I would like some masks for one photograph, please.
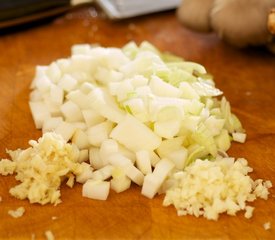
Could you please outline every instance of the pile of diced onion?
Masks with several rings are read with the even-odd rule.
[[[79,152],[78,162],[83,166],[80,179],[83,184],[83,196],[94,199],[106,200],[111,189],[118,193],[129,189],[132,182],[141,186],[141,194],[151,199],[158,193],[170,192],[166,200],[166,205],[174,203],[179,213],[202,215],[203,202],[197,211],[186,210],[186,206],[191,206],[197,202],[195,194],[191,199],[187,199],[182,195],[186,189],[181,189],[180,181],[175,181],[175,176],[185,176],[185,169],[203,161],[214,161],[223,159],[228,162],[226,152],[229,148],[232,140],[244,143],[246,136],[239,120],[231,111],[229,103],[224,97],[220,100],[216,97],[222,95],[221,91],[215,87],[212,77],[208,74],[203,66],[197,63],[187,61],[168,53],[163,53],[147,42],[143,42],[138,46],[132,42],[121,48],[106,48],[85,44],[72,46],[72,54],[69,58],[59,59],[46,66],[38,66],[32,84],[29,104],[36,128],[42,129],[43,133],[52,132],[62,136],[65,141],[72,144],[78,148]],[[223,164],[225,171],[232,171],[230,164]],[[202,184],[199,179],[208,178],[208,175],[198,178],[197,184]],[[218,198],[220,202],[227,198],[226,192],[224,196]],[[245,177],[248,171],[239,172]],[[226,212],[227,208],[222,205],[224,210],[217,213]],[[195,188],[191,186],[181,184],[186,188]],[[196,179],[196,172],[193,172],[192,178]],[[244,193],[251,194],[252,188]],[[251,196],[243,196],[244,201]],[[247,184],[253,184],[252,178]],[[239,210],[246,209],[242,205]],[[210,173],[215,175],[215,170]]]

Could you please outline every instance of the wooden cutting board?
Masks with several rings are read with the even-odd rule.
[[[164,51],[170,51],[192,61],[198,62],[206,66],[207,70],[215,76],[217,87],[221,89],[232,104],[233,112],[239,116],[248,134],[248,138],[245,144],[233,144],[229,152],[231,156],[248,158],[250,166],[254,168],[253,178],[269,179],[275,184],[275,60],[275,56],[262,49],[237,50],[221,42],[214,34],[206,35],[191,32],[180,25],[173,12],[162,13],[123,21],[112,22],[104,18],[98,10],[91,7],[78,10],[44,24],[0,35],[0,44],[0,157],[6,157],[5,149],[27,148],[29,139],[36,139],[42,134],[34,126],[28,105],[29,89],[36,65],[48,64],[55,59],[69,56],[71,45],[78,43],[99,43],[104,46],[120,47],[132,39],[138,43],[144,40],[150,41]],[[0,206],[0,239],[30,239],[33,233],[37,239],[45,239],[44,232],[51,229],[56,239],[227,239],[275,239],[275,192],[273,188],[268,201],[258,200],[251,204],[256,207],[253,218],[248,220],[240,213],[235,217],[222,215],[218,221],[209,221],[203,218],[188,217],[177,217],[174,207],[162,207],[163,196],[157,196],[153,201],[141,196],[139,187],[132,185],[131,189],[120,194],[111,192],[107,201],[96,201],[81,197],[81,184],[71,189],[62,185],[62,203],[55,207],[51,205],[42,206],[15,199],[9,195],[8,189],[16,184],[13,176],[4,177],[0,175],[0,195],[2,199]],[[27,210],[22,218],[14,219],[7,214],[8,210],[15,209],[22,206]],[[262,227],[265,222],[271,222],[271,229],[267,231]]]

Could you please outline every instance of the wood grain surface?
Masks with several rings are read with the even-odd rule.
[[[99,43],[104,46],[120,47],[132,39],[138,43],[144,40],[150,41],[162,50],[172,52],[185,58],[203,64],[214,75],[217,86],[222,90],[231,103],[233,111],[239,116],[248,134],[248,138],[245,144],[233,144],[229,152],[231,156],[247,158],[250,166],[254,168],[253,178],[270,179],[275,185],[275,109],[274,105],[275,95],[275,56],[262,49],[237,50],[220,41],[215,34],[203,35],[189,31],[179,24],[173,12],[160,13],[128,20],[113,22],[105,18],[100,11],[92,7],[87,7],[59,17],[42,24],[1,34],[0,41],[0,158],[6,157],[5,149],[27,148],[29,139],[36,139],[42,134],[34,126],[28,105],[29,86],[34,74],[35,66],[49,64],[55,59],[69,56],[71,45],[79,43]],[[65,186],[61,188],[63,202],[55,207],[51,205],[42,206],[13,198],[8,193],[9,188],[16,184],[13,176],[4,177],[0,176],[0,195],[3,199],[0,203],[0,239],[30,239],[33,233],[37,239],[45,239],[44,233],[47,229],[52,231],[56,239],[227,239],[275,239],[275,192],[273,187],[268,201],[258,200],[251,204],[256,207],[253,218],[248,220],[240,213],[235,217],[222,215],[217,222],[191,216],[177,217],[174,207],[162,207],[163,196],[158,196],[151,201],[140,194],[140,188],[132,185],[131,189],[120,194],[111,192],[107,201],[97,201],[81,197],[81,184],[71,189]],[[27,210],[22,218],[14,219],[6,213],[21,206]],[[265,222],[271,222],[271,229],[267,231],[262,227]],[[51,217],[58,217],[54,221]]]

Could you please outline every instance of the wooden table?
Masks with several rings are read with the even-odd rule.
[[[132,39],[138,43],[144,40],[150,41],[162,50],[169,51],[188,59],[205,65],[208,71],[214,75],[217,85],[231,102],[233,111],[239,116],[248,134],[248,138],[246,144],[233,144],[229,154],[236,157],[246,157],[249,161],[250,166],[254,168],[253,178],[270,179],[275,185],[275,109],[274,105],[275,93],[275,56],[262,49],[237,50],[221,42],[214,34],[206,35],[191,32],[180,25],[173,12],[162,13],[123,21],[112,22],[103,17],[99,11],[92,7],[87,7],[59,17],[44,24],[1,35],[0,40],[0,144],[0,157],[6,157],[5,149],[27,148],[29,139],[36,139],[42,134],[34,126],[28,105],[29,87],[36,65],[48,64],[55,59],[68,56],[72,45],[78,43],[99,43],[104,46],[120,47]],[[253,204],[256,208],[252,219],[245,219],[242,212],[235,217],[222,215],[217,222],[191,216],[178,217],[173,207],[162,207],[163,195],[150,200],[140,195],[140,187],[132,186],[130,190],[120,194],[111,193],[107,201],[96,201],[81,197],[81,184],[71,189],[62,185],[62,203],[55,207],[51,205],[42,206],[15,199],[9,195],[8,189],[16,184],[13,176],[0,177],[0,195],[2,199],[0,206],[0,239],[31,239],[31,235],[35,233],[36,239],[45,239],[44,232],[51,229],[57,239],[249,239],[275,239],[275,192],[273,188],[268,201],[258,200]],[[8,210],[15,209],[20,206],[25,206],[26,212],[22,218],[14,219],[7,214]],[[264,222],[271,222],[272,228],[266,232],[263,227]],[[57,219],[53,220],[54,215]]]

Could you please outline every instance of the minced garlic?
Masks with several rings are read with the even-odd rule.
[[[13,171],[14,173],[16,167],[16,163],[11,161],[7,159],[2,159],[0,162],[0,174],[5,176],[9,174],[13,174]]]
[[[45,230],[45,235],[47,240],[54,240],[55,238],[52,232],[53,231],[48,230],[46,232]]]
[[[254,207],[248,206],[246,206],[245,209],[245,215],[244,213],[245,218],[249,219],[250,218],[253,216]]]
[[[267,230],[271,229],[271,223],[269,222],[267,222],[263,224],[264,229]]]
[[[251,218],[254,207],[246,206],[246,202],[252,202],[258,197],[265,199],[267,199],[269,193],[268,190],[272,185],[270,181],[263,181],[261,179],[254,181],[248,175],[253,169],[248,166],[246,159],[237,159],[236,162],[234,158],[220,158],[215,161],[203,160],[197,160],[191,165],[186,167],[184,171],[178,172],[171,176],[168,180],[173,182],[172,187],[167,190],[163,204],[167,206],[172,204],[176,207],[178,215],[195,215],[196,217],[203,216],[208,219],[217,220],[220,213],[226,213],[230,215],[234,215],[241,210],[245,210],[245,218]]]
[[[59,190],[62,180],[69,177],[70,181],[72,181],[71,173],[77,175],[81,173],[81,166],[77,161],[79,155],[79,151],[77,147],[64,141],[62,137],[54,133],[46,133],[37,141],[32,140],[28,143],[32,146],[24,150],[19,149],[15,151],[7,151],[11,157],[12,160],[4,159],[0,161],[0,173],[4,175],[16,173],[16,180],[20,181],[21,183],[10,189],[10,194],[20,199],[28,199],[32,203],[38,203],[43,204],[50,203],[57,204],[61,202],[60,197],[60,190]],[[72,186],[72,182],[69,184]]]
[[[22,217],[25,212],[25,208],[23,207],[19,207],[18,209],[14,210],[10,210],[9,209],[8,214],[14,218],[17,218]]]

